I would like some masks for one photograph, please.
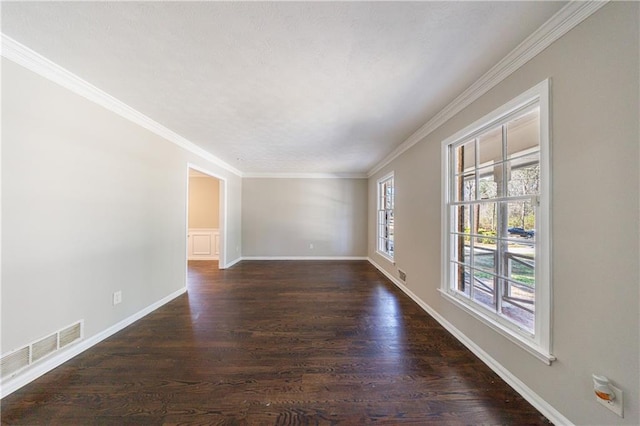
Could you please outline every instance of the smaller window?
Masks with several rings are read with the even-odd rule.
[[[377,212],[378,216],[377,221],[377,252],[393,261],[394,255],[394,176],[392,172],[378,181],[378,208]]]

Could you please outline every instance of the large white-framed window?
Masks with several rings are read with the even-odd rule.
[[[444,174],[442,194],[443,218],[443,266],[442,293],[450,300],[527,350],[541,360],[549,364],[555,359],[551,353],[550,194],[549,81],[546,80],[444,141],[441,149]]]
[[[392,172],[377,180],[377,252],[390,260],[394,260],[394,212],[395,196],[394,173]]]

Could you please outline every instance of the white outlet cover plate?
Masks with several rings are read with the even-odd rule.
[[[599,403],[615,413],[619,416],[623,418],[623,407],[624,403],[623,396],[623,391],[610,384],[609,383],[609,387],[614,391],[615,395],[615,399],[611,402],[600,399],[596,395],[596,399]]]

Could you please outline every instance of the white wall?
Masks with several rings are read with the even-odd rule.
[[[395,259],[399,268],[407,272],[410,290],[568,419],[577,424],[639,424],[639,241],[639,160],[640,3],[610,3],[564,36],[508,78],[369,179],[369,257],[397,277],[397,268],[375,253],[375,180],[391,170],[395,170],[396,200],[396,232]],[[550,366],[546,365],[444,299],[439,293],[441,270],[441,141],[543,80],[550,77],[552,81],[551,105],[553,202],[552,267],[553,293],[553,353],[559,358]],[[605,374],[625,392],[625,419],[620,418],[594,402],[591,373]]]
[[[273,179],[244,178],[242,195],[243,257],[261,257],[280,256],[289,257],[312,256],[330,256],[365,257],[367,248],[366,222],[367,208],[367,179]]]
[[[240,257],[240,219],[241,179],[216,165],[196,156],[127,120],[3,58],[2,74],[2,353],[8,352],[80,319],[85,319],[85,337],[89,338],[184,287],[186,274],[186,214],[188,163],[221,176],[227,183],[227,263]],[[112,292],[122,290],[123,303],[112,307]]]

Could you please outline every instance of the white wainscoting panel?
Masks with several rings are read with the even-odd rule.
[[[188,231],[188,260],[219,260],[219,244],[220,236],[219,229],[209,228],[190,228]]]

